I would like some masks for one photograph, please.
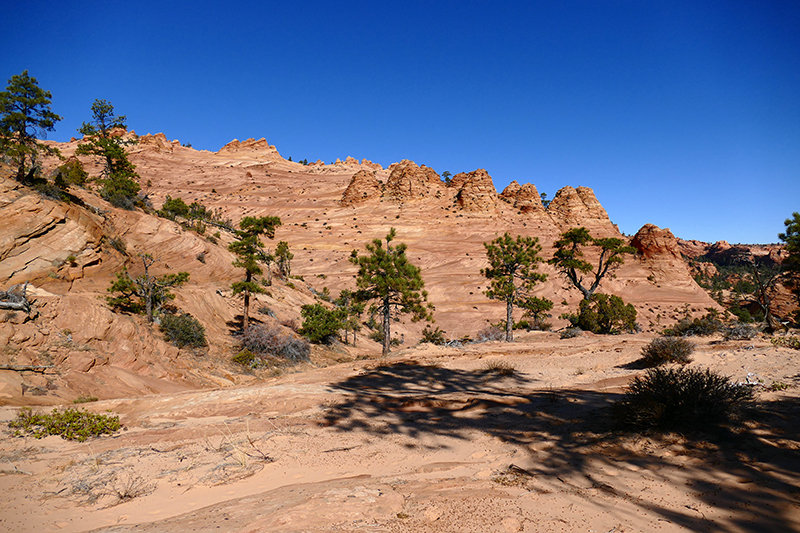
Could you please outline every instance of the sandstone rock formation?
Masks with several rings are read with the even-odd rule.
[[[378,198],[382,195],[384,185],[376,176],[374,171],[362,170],[354,174],[340,201],[340,205],[345,206],[350,206],[366,202],[373,199]]]
[[[492,212],[496,210],[499,201],[499,197],[497,193],[491,177],[485,169],[478,169],[468,173],[461,173],[454,175],[448,187],[457,189],[456,202],[463,210],[473,212]]]
[[[564,229],[582,226],[592,231],[592,235],[596,237],[619,232],[611,222],[607,213],[597,199],[593,190],[587,187],[581,187],[575,188],[567,186],[559,190],[547,208],[548,214]]]
[[[640,255],[646,259],[652,259],[669,260],[673,259],[682,260],[680,249],[677,240],[668,228],[661,229],[652,224],[646,224],[638,231],[632,239],[630,245],[637,249]]]
[[[285,161],[278,152],[275,146],[271,145],[263,138],[257,140],[250,138],[241,142],[235,139],[221,148],[217,153],[221,155],[229,155],[245,153],[252,155],[257,155],[260,159],[264,159],[274,161]]]
[[[391,172],[386,185],[386,194],[389,199],[396,202],[408,202],[441,195],[442,182],[438,174],[432,169],[424,165],[418,166],[415,162],[408,160],[403,160],[399,164],[390,166]]]
[[[517,209],[524,213],[534,213],[532,212],[544,213],[544,207],[541,200],[541,197],[536,188],[533,184],[527,183],[521,186],[516,181],[512,181],[501,194],[501,198]]]

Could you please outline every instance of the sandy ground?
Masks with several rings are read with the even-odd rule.
[[[630,367],[652,335],[593,336],[562,340],[554,333],[525,333],[513,344],[495,342],[456,348],[420,346],[378,361],[366,360],[277,377],[256,385],[158,395],[85,404],[92,410],[119,413],[125,428],[116,435],[75,444],[53,436],[43,439],[12,437],[5,423],[0,426],[0,530],[20,532],[93,531],[465,532],[763,532],[800,531],[800,437],[797,432],[800,351],[774,347],[765,340],[725,342],[718,338],[697,339],[694,366],[711,367],[740,381],[783,382],[789,389],[760,392],[752,420],[736,428],[690,438],[676,434],[639,436],[612,431],[608,408],[631,377],[643,371]],[[511,377],[485,370],[499,360],[516,369]],[[13,419],[16,408],[0,408],[2,421]]]

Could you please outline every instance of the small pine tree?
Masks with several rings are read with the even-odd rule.
[[[249,323],[250,294],[265,292],[255,277],[263,273],[259,263],[265,261],[265,255],[260,237],[264,235],[270,239],[274,238],[276,228],[282,224],[279,217],[244,217],[240,223],[240,229],[235,232],[238,239],[229,245],[229,250],[236,255],[237,259],[233,262],[233,266],[245,269],[245,280],[232,283],[233,295],[242,294],[244,299],[243,320],[243,330],[247,330]]]
[[[291,260],[293,259],[294,255],[290,252],[288,243],[284,241],[280,241],[276,248],[275,257],[277,261],[279,270],[282,276],[289,278],[291,271]]]
[[[538,238],[517,236],[515,240],[507,233],[484,245],[490,266],[480,271],[490,282],[490,288],[483,292],[488,298],[506,302],[506,342],[513,342],[513,313],[514,305],[527,299],[535,284],[546,279],[546,274],[535,272],[539,263],[544,260],[538,255],[542,249],[538,242]]]
[[[317,304],[302,305],[301,312],[304,321],[298,333],[304,336],[311,342],[317,344],[329,342],[338,335],[339,331],[345,327],[346,311],[342,308],[330,309],[321,304]]]
[[[424,285],[419,268],[410,263],[406,255],[407,246],[403,243],[392,246],[392,242],[396,236],[396,230],[392,227],[386,238],[386,248],[381,239],[376,239],[365,245],[368,255],[360,256],[355,249],[352,253],[349,261],[358,266],[356,300],[363,302],[374,302],[372,310],[381,316],[384,335],[382,352],[384,356],[389,354],[391,343],[391,326],[392,318],[400,314],[411,314],[413,321],[423,320],[432,321],[433,304],[427,304],[427,291],[423,291]]]
[[[136,181],[139,177],[135,170],[135,165],[129,161],[126,151],[125,146],[136,141],[126,141],[112,131],[116,129],[127,129],[125,116],[116,116],[112,104],[105,100],[97,99],[92,106],[92,120],[88,123],[83,123],[79,131],[83,136],[84,142],[78,145],[76,155],[88,155],[101,158],[103,166],[99,182],[102,186],[100,192],[102,197],[116,207],[132,210],[137,203],[137,196],[142,187]]]
[[[136,278],[131,277],[126,268],[117,274],[117,278],[106,291],[116,295],[105,298],[110,306],[133,312],[146,314],[148,322],[153,322],[154,312],[159,309],[162,304],[175,297],[168,289],[180,286],[187,282],[189,278],[189,272],[180,272],[176,274],[169,274],[158,277],[150,275],[149,269],[157,261],[149,254],[139,254],[142,261],[144,273]]]

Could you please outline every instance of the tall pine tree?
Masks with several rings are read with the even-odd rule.
[[[270,239],[274,239],[276,228],[282,224],[279,217],[244,217],[240,223],[240,229],[236,231],[237,240],[229,245],[229,250],[236,255],[237,259],[233,262],[233,266],[245,269],[245,280],[232,283],[233,295],[242,294],[244,299],[243,320],[243,331],[249,327],[250,294],[264,293],[264,290],[256,277],[263,273],[260,264],[265,261],[266,257],[260,237],[264,235]]]
[[[480,271],[490,282],[490,288],[483,292],[488,298],[502,301],[506,303],[506,342],[513,342],[513,310],[515,304],[524,303],[531,297],[530,292],[537,283],[546,279],[547,275],[535,271],[543,260],[538,254],[542,249],[538,242],[538,238],[517,236],[515,240],[507,233],[484,245],[490,266]]]
[[[433,304],[427,303],[427,292],[423,290],[424,285],[419,268],[410,263],[406,255],[407,246],[401,242],[395,246],[391,244],[396,236],[396,230],[392,227],[386,238],[386,247],[381,239],[376,239],[365,245],[368,254],[360,257],[355,249],[350,258],[351,262],[359,267],[357,278],[357,290],[354,294],[356,300],[373,303],[371,311],[380,315],[383,327],[383,356],[388,355],[391,343],[391,325],[392,319],[402,314],[412,314],[412,321],[424,320],[432,321]]]
[[[30,76],[26,70],[19,75],[12,76],[5,91],[0,92],[0,152],[9,157],[16,168],[16,179],[21,182],[31,182],[36,170],[36,156],[40,153],[57,155],[59,151],[38,141],[37,137],[45,138],[46,132],[54,130],[55,124],[62,118],[50,110],[51,93],[40,88],[36,79]]]

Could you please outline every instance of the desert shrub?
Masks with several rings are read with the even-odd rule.
[[[89,177],[82,164],[77,158],[71,157],[63,164],[57,167],[54,177],[57,185],[62,182],[64,186],[72,184],[79,186],[84,186]]]
[[[573,338],[581,336],[583,332],[580,328],[576,327],[571,327],[561,331],[560,336],[561,339],[566,339]]]
[[[237,354],[232,357],[233,362],[249,368],[257,368],[260,366],[261,360],[258,356],[248,349],[244,349]]]
[[[241,336],[241,342],[243,349],[249,350],[259,356],[270,356],[293,362],[308,360],[310,352],[310,347],[307,341],[288,332],[283,328],[274,324],[255,324],[248,327]]]
[[[675,337],[662,337],[654,340],[642,349],[642,363],[647,367],[656,367],[668,363],[688,364],[691,360],[690,355],[695,349],[695,345],[683,338]]]
[[[335,339],[339,332],[344,326],[344,322],[346,311],[341,308],[330,309],[320,304],[310,304],[302,306],[301,313],[303,320],[299,333],[315,344],[324,343],[328,343]]]
[[[31,186],[42,196],[57,201],[68,201],[69,197],[64,192],[63,188],[58,185],[59,184],[49,182],[45,179],[35,179]]]
[[[752,315],[748,309],[739,307],[733,307],[727,310],[738,318],[740,322],[747,323],[753,323],[754,319]]]
[[[707,314],[702,317],[692,319],[687,317],[680,320],[673,326],[664,330],[661,335],[668,336],[707,336],[712,335],[720,331],[723,326],[717,311],[712,309]]]
[[[613,417],[620,425],[639,429],[654,429],[675,431],[721,425],[729,421],[743,405],[753,399],[754,391],[750,386],[737,384],[726,377],[705,369],[678,367],[649,369],[646,374],[635,378],[630,384],[623,397],[612,406]]]
[[[434,330],[431,329],[430,325],[426,325],[422,332],[422,337],[420,341],[422,343],[429,343],[437,345],[442,345],[446,344],[447,340],[445,334],[445,332],[438,327]]]
[[[788,336],[786,337],[774,337],[770,340],[772,344],[777,347],[785,347],[800,350],[800,338],[793,336]]]
[[[749,340],[753,338],[757,335],[758,331],[754,326],[747,324],[739,323],[726,327],[723,333],[724,340]]]
[[[492,324],[481,330],[477,333],[476,338],[473,342],[480,343],[490,341],[504,341],[506,337],[505,331],[496,325]]]
[[[91,437],[97,437],[103,434],[112,434],[120,429],[119,416],[96,414],[74,408],[68,408],[61,411],[55,409],[49,414],[34,414],[30,408],[24,408],[19,411],[16,419],[9,422],[9,427],[15,430],[14,436],[32,436],[38,439],[51,435],[57,435],[67,440],[76,440],[82,442]]]
[[[496,374],[507,377],[513,376],[516,372],[516,368],[511,364],[505,361],[499,360],[491,360],[493,361],[488,361],[481,367],[480,372],[486,374]]]
[[[86,396],[82,395],[72,401],[74,404],[89,403],[98,401],[98,397],[94,396]]]
[[[267,306],[261,306],[258,310],[259,313],[275,318],[275,313]]]
[[[181,349],[186,346],[193,347],[201,347],[207,345],[204,328],[202,324],[195,318],[186,312],[182,314],[165,314],[160,317],[161,322],[160,329],[164,333],[165,339]]]
[[[632,304],[625,304],[621,298],[615,295],[598,294],[592,295],[590,299],[581,301],[578,315],[571,314],[562,315],[578,328],[598,334],[615,334],[624,331],[634,331],[636,327],[636,311]]]

